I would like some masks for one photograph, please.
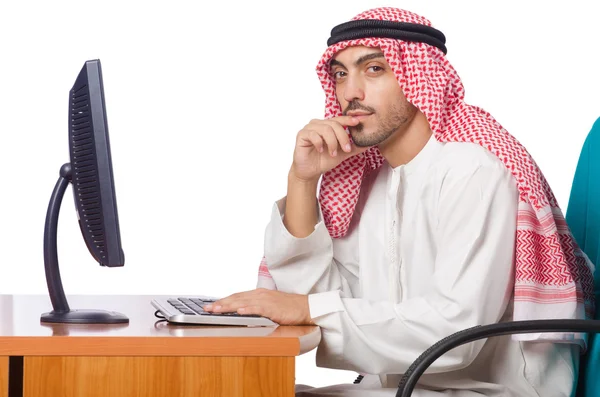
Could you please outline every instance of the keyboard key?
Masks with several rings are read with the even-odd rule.
[[[202,314],[200,313],[205,313],[205,310],[201,307],[195,304],[190,304],[187,306],[197,313]]]

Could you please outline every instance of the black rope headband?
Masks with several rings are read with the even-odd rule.
[[[445,54],[448,52],[445,45],[446,39],[442,32],[432,27],[426,25],[403,22],[397,22],[381,20],[356,20],[343,23],[333,28],[331,32],[331,37],[327,40],[327,45],[330,46],[342,41],[371,37],[380,37],[396,39],[407,41],[422,42],[438,48]]]

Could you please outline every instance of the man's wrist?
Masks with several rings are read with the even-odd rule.
[[[308,188],[313,188],[316,190],[320,176],[320,175],[313,178],[307,179],[298,177],[294,170],[293,164],[288,173],[288,184],[298,185],[299,186],[304,186]]]
[[[309,298],[308,295],[303,295],[302,298],[303,298],[305,318],[304,323],[308,325],[316,325],[313,321],[310,312]]]
[[[296,238],[305,238],[312,234],[315,228],[318,218],[317,198],[316,197],[318,180],[307,180],[297,177],[291,169],[289,173],[285,213],[283,219],[283,223],[289,233]]]

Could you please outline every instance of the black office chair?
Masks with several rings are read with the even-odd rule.
[[[432,346],[413,362],[400,381],[396,397],[409,397],[421,376],[434,361],[448,351],[458,346],[480,339],[510,334],[540,332],[590,332],[587,355],[582,358],[580,365],[577,392],[577,397],[600,397],[600,340],[595,336],[600,329],[600,276],[596,270],[595,283],[596,316],[594,320],[581,320],[563,319],[508,322],[474,327],[458,332],[443,339]],[[600,117],[589,133],[582,148],[572,185],[566,219],[575,239],[580,247],[597,267],[600,266],[600,211],[595,210],[600,204]]]
[[[431,364],[441,356],[455,347],[481,339],[491,337],[510,334],[541,332],[577,332],[596,333],[600,331],[600,320],[582,320],[558,319],[552,320],[518,321],[502,323],[480,326],[476,326],[453,334],[439,341],[419,356],[412,364],[400,380],[396,397],[410,397],[419,379]]]

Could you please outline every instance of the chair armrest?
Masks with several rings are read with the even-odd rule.
[[[549,320],[518,321],[476,326],[455,333],[437,342],[419,356],[411,365],[400,380],[396,397],[410,397],[420,377],[435,360],[453,348],[480,339],[502,335],[523,333],[574,332],[595,333],[600,331],[600,320],[553,319]]]

